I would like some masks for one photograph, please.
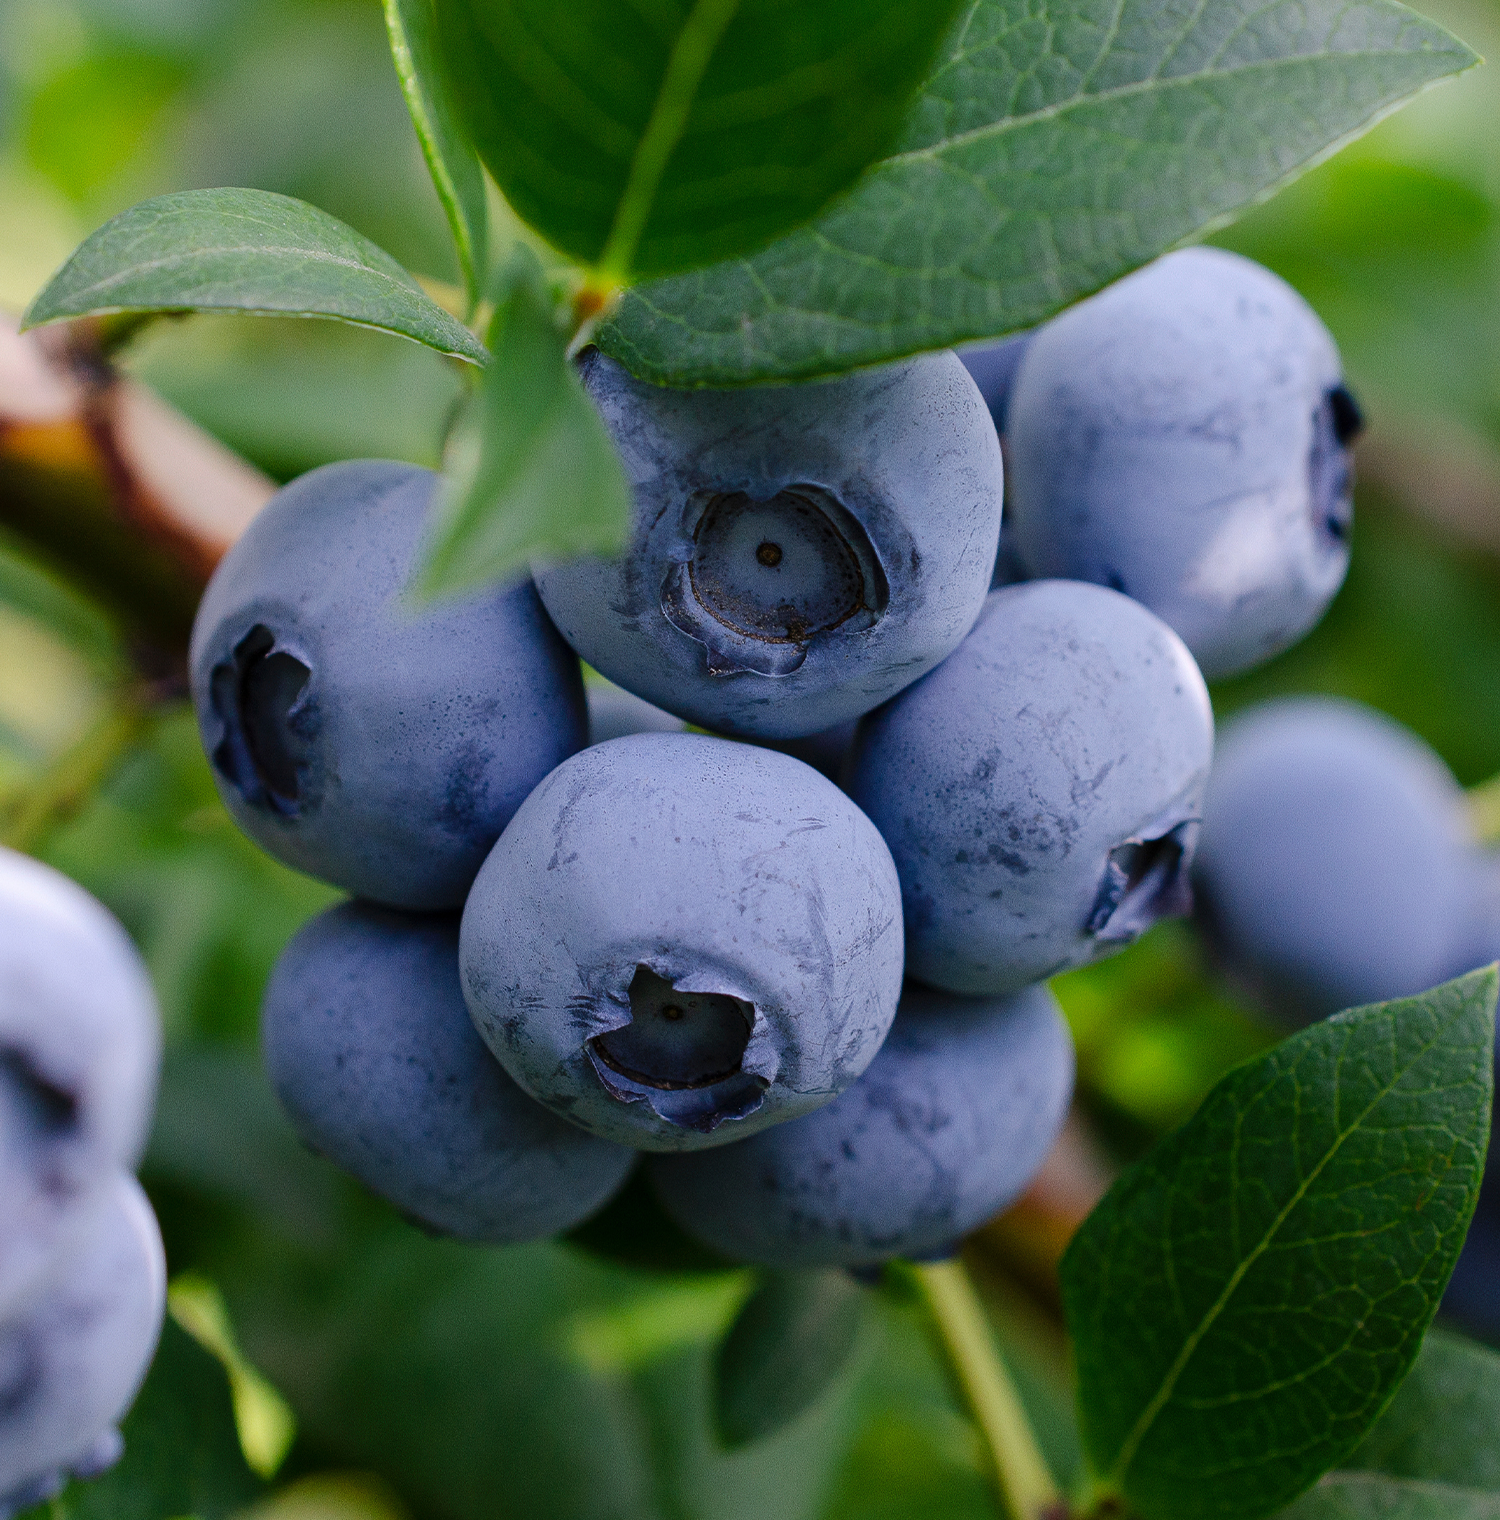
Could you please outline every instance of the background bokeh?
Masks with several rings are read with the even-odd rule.
[[[181,1477],[178,1509],[140,1505],[140,1520],[193,1511],[208,1520],[259,1502],[286,1520],[523,1517],[614,1520],[862,1520],[993,1515],[983,1456],[913,1307],[888,1294],[871,1317],[858,1367],[810,1416],[763,1444],[725,1455],[709,1436],[706,1395],[712,1345],[747,1289],[743,1273],[688,1269],[627,1210],[590,1233],[589,1242],[482,1251],[428,1240],[295,1145],[260,1076],[254,1042],[259,994],[279,946],[332,893],[275,865],[239,837],[218,805],[185,708],[169,704],[141,727],[101,791],[31,841],[118,912],[146,952],[166,1009],[171,1051],[146,1175],[197,1342],[173,1327],[150,1392],[204,1459]],[[1269,666],[1214,691],[1219,713],[1283,690],[1342,692],[1384,709],[1425,736],[1471,786],[1500,768],[1500,74],[1489,67],[1436,89],[1217,237],[1297,285],[1332,328],[1368,417],[1350,579],[1315,634]],[[0,310],[17,313],[82,236],[134,200],[177,187],[245,184],[303,197],[348,221],[426,276],[454,277],[445,229],[392,75],[376,0],[0,0]],[[124,366],[277,479],[336,458],[381,454],[433,465],[461,382],[447,362],[412,344],[328,323],[199,317],[156,324],[126,351]],[[1169,924],[1117,959],[1057,983],[1080,1046],[1082,1128],[1072,1165],[1102,1175],[1184,1117],[1221,1072],[1277,1037],[1215,974],[1191,928]],[[0,531],[0,818],[112,717],[130,661],[111,616]],[[1067,1471],[1066,1359],[1049,1278],[1057,1225],[1044,1208],[1025,1205],[980,1241],[973,1264],[1058,1467]],[[232,1337],[240,1433],[274,1479],[268,1489],[221,1449],[229,1406],[193,1302]],[[1483,53],[1500,54],[1496,0],[1441,0],[1425,7]],[[291,1408],[297,1434],[284,1456],[270,1386]],[[622,1264],[656,1253],[672,1270]],[[66,1512],[91,1513],[83,1490]]]

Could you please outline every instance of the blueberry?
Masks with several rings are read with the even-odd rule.
[[[622,1184],[636,1156],[567,1124],[531,1100],[509,1079],[475,1032],[465,1006],[458,973],[458,917],[416,916],[352,902],[329,910],[305,925],[283,953],[268,987],[262,1018],[263,1046],[273,1084],[302,1140],[431,1231],[470,1240],[500,1243],[541,1238],[578,1224]]]
[[[955,356],[945,353],[819,383],[725,391],[676,391],[643,384],[597,351],[583,358],[583,378],[623,458],[635,488],[635,525],[629,546],[619,559],[588,557],[536,568],[536,584],[557,626],[589,664],[636,694],[706,728],[745,736],[792,737],[821,731],[858,716],[918,677],[948,654],[972,625],[988,584],[1000,520],[1002,472],[998,442],[978,391]]]
[[[997,433],[1003,440],[1007,429],[1009,405],[1019,367],[1034,335],[1029,331],[959,351],[958,356],[976,383],[989,411]]]
[[[651,1175],[666,1210],[684,1230],[724,1256],[774,1267],[867,1266],[895,1256],[930,1258],[947,1253],[955,1242],[1014,1201],[1027,1187],[1057,1138],[1071,1096],[1074,1068],[1072,1044],[1054,999],[1045,988],[1033,987],[1003,999],[969,999],[908,984],[890,1035],[864,1074],[833,1102],[813,1113],[718,1150],[651,1159]]]
[[[1422,741],[1382,714],[1346,700],[1306,696],[1267,702],[1226,724],[1210,780],[1196,872],[1200,913],[1226,962],[1279,1014],[1297,1021],[1421,991],[1465,969],[1475,943],[1478,871],[1468,843],[1464,795],[1444,764]]]
[[[1011,490],[1008,520],[1021,561],[1034,576],[1064,576],[1108,585],[1143,602],[1178,631],[1210,679],[1249,668],[1294,643],[1315,624],[1346,575],[1352,507],[1349,442],[1361,425],[1358,410],[1342,382],[1338,353],[1322,322],[1288,285],[1248,259],[1200,247],[1169,254],[1045,325],[1026,350],[1011,395],[1006,444]]]
[[[0,1318],[0,1516],[57,1489],[67,1475],[93,1476],[120,1454],[121,1446],[115,1427],[135,1397],[153,1355],[164,1315],[166,1266],[160,1236],[149,1204],[133,1177],[119,1171],[107,1185],[82,1234],[44,1287]]]
[[[133,1166],[141,1155],[152,1113],[161,1037],[155,998],[144,967],[121,927],[93,898],[61,874],[23,855],[0,848],[0,1315],[45,1272],[119,1168]]]
[[[1115,592],[1076,581],[1038,581],[992,592],[973,632],[937,670],[863,721],[851,759],[848,790],[884,835],[901,874],[909,975],[952,992],[1004,994],[1124,947],[1160,917],[1186,912],[1187,877],[1212,750],[1212,715],[1202,678],[1179,638],[1147,609]]]
[[[465,994],[479,1031],[521,1087],[559,1113],[606,1139],[648,1150],[691,1149],[721,1143],[817,1107],[852,1082],[873,1057],[893,1018],[901,982],[902,940],[899,887],[889,853],[871,824],[840,791],[809,767],[771,751],[701,735],[639,734],[591,748],[558,767],[524,803],[480,872],[462,918],[461,960]]]
[[[192,683],[201,732],[223,800],[242,829],[282,861],[377,901],[418,909],[458,907],[490,846],[532,785],[586,741],[586,715],[578,664],[549,623],[528,583],[427,607],[412,607],[405,592],[428,518],[436,477],[428,471],[389,462],[361,461],[327,466],[302,477],[275,497],[221,564],[199,610],[192,644]]]
[[[591,682],[586,689],[588,716],[589,744],[596,744],[635,733],[650,732],[683,732],[686,726],[681,719],[611,683]]]

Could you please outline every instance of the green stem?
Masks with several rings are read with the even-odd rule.
[[[993,1460],[1002,1501],[1011,1520],[1064,1520],[1067,1511],[1056,1483],[1037,1444],[1019,1396],[999,1354],[985,1312],[961,1259],[912,1265],[911,1270]]]
[[[147,707],[132,697],[112,708],[28,788],[12,799],[0,798],[0,843],[22,852],[35,852],[59,824],[75,813],[108,777],[141,736],[150,717]]]

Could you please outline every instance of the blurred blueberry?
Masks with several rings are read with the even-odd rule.
[[[536,583],[556,625],[588,663],[635,694],[707,728],[746,736],[791,737],[819,732],[860,715],[942,660],[973,624],[992,572],[1003,488],[1000,449],[981,397],[955,355],[938,354],[825,382],[723,391],[677,391],[641,383],[596,350],[582,359],[582,374],[635,486],[635,525],[628,549],[618,558],[585,557],[536,568]]]
[[[429,1230],[469,1240],[502,1243],[541,1238],[571,1227],[595,1210],[621,1185],[635,1160],[633,1152],[606,1143],[559,1119],[526,1096],[501,1069],[475,1031],[464,1003],[458,972],[458,917],[416,916],[351,902],[327,911],[305,926],[284,951],[268,986],[262,1021],[263,1047],[273,1084],[302,1140]]]
[[[1349,443],[1361,424],[1358,409],[1342,383],[1339,357],[1329,333],[1305,302],[1279,278],[1244,257],[1198,247],[1169,254],[1043,326],[1025,352],[1011,395],[1006,439],[1011,491],[1007,517],[1020,561],[1035,576],[1065,576],[1111,586],[1141,601],[1178,631],[1210,680],[1256,665],[1298,640],[1316,623],[1346,575],[1352,510]]]
[[[1160,918],[1189,910],[1187,879],[1212,750],[1212,715],[1202,677],[1178,637],[1148,610],[1113,591],[1074,581],[1039,581],[993,591],[974,630],[947,662],[862,722],[850,765],[848,791],[886,837],[902,880],[909,975],[951,991],[978,995],[1010,992],[1125,947]]]
[[[1481,898],[1478,859],[1469,845],[1464,795],[1444,763],[1426,744],[1388,717],[1353,702],[1325,697],[1296,697],[1267,702],[1238,715],[1224,727],[1207,793],[1202,839],[1195,872],[1200,914],[1228,967],[1280,1017],[1297,1023],[1345,1008],[1418,993],[1488,958],[1476,925]]]
[[[146,969],[121,927],[89,894],[61,874],[17,852],[0,848],[0,1316],[51,1266],[87,1218],[118,1170],[138,1162],[151,1120],[161,1043],[160,1018]]]
[[[1006,431],[1010,399],[1021,362],[1035,333],[1028,331],[995,341],[959,350],[958,357],[977,385],[989,411],[997,433],[1003,441]]]
[[[549,624],[530,583],[427,606],[413,606],[405,593],[425,529],[437,476],[414,467],[379,460],[328,465],[300,478],[276,497],[219,566],[198,613],[192,648],[193,693],[202,735],[225,806],[254,841],[283,861],[365,897],[408,908],[458,907],[493,841],[534,784],[586,741],[586,714],[578,663]]]
[[[817,1107],[852,1082],[872,1059],[893,1018],[901,984],[902,940],[899,887],[888,850],[870,823],[837,788],[802,763],[757,747],[700,735],[638,734],[588,749],[557,768],[528,798],[486,862],[463,913],[461,959],[465,994],[479,1031],[518,1083],[540,1101],[599,1136],[647,1150],[693,1149],[719,1144]]]
[[[1020,1197],[1044,1161],[1063,1122],[1074,1081],[1072,1042],[1051,993],[1038,986],[1001,999],[968,999],[907,984],[893,1027],[878,1055],[857,1082],[826,1107],[733,1145],[692,1155],[653,1158],[649,1168],[665,1208],[682,1228],[722,1255],[771,1267],[868,1266],[894,1256],[931,1260],[951,1254],[956,1241]]]
[[[81,1235],[44,1286],[0,1318],[0,1515],[6,1515],[57,1490],[68,1475],[95,1476],[123,1450],[115,1427],[132,1403],[154,1355],[165,1309],[166,1267],[160,1236],[149,1204],[134,1178],[121,1171],[112,1178]]]

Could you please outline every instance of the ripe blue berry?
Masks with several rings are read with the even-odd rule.
[[[1480,906],[1478,863],[1468,843],[1464,796],[1446,766],[1421,740],[1387,717],[1352,702],[1309,696],[1268,702],[1237,716],[1224,729],[1209,785],[1196,873],[1200,910],[1224,959],[1283,1017],[1300,1020],[1421,991],[1469,968],[1480,957],[1474,921]]]
[[[362,461],[326,466],[293,482],[265,509],[217,570],[197,616],[191,658],[193,693],[202,735],[223,800],[238,823],[261,846],[288,864],[380,902],[422,909],[458,906],[493,841],[532,786],[586,740],[586,714],[578,664],[548,622],[530,583],[424,607],[411,606],[406,591],[428,518],[436,477],[427,471],[389,462]]]
[[[49,1280],[25,1302],[0,1317],[0,1516],[52,1496],[70,1475],[91,1476],[113,1463],[123,1448],[115,1426],[132,1403],[154,1354],[165,1309],[166,1267],[161,1240],[150,1205],[133,1177],[121,1171],[106,1186],[84,1229]]]
[[[1178,636],[1138,603],[1104,588],[1073,581],[1039,581],[993,591],[973,632],[937,670],[863,721],[851,760],[848,788],[889,844],[902,882],[909,975],[951,991],[978,995],[1010,992],[1128,945],[1160,917],[1188,911],[1187,877],[1212,750],[1212,715],[1202,678]]]
[[[1002,473],[999,446],[980,394],[955,356],[944,353],[820,383],[726,391],[674,391],[638,382],[610,359],[591,351],[582,364],[585,383],[619,449],[636,491],[632,540],[619,558],[586,557],[536,568],[536,583],[554,621],[583,659],[628,690],[706,728],[745,736],[792,737],[828,729],[873,707],[944,658],[971,627],[988,585],[1000,520]]]
[[[0,1315],[48,1269],[121,1167],[134,1167],[143,1148],[152,1113],[160,1051],[160,1026],[154,994],[140,958],[119,925],[92,897],[59,873],[23,855],[0,848]]]
[[[889,1037],[860,1079],[826,1107],[736,1144],[697,1154],[652,1158],[651,1175],[665,1208],[682,1228],[720,1255],[773,1267],[864,1266],[899,1255],[921,1257],[940,1252],[1014,1201],[1025,1190],[1051,1148],[1066,1113],[1074,1078],[1073,1045],[1051,993],[1038,986],[1002,999],[968,999],[908,984]]]
[[[1034,335],[1016,374],[1007,420],[1008,536],[1030,575],[1069,577],[1111,586],[1141,601],[1180,633],[1209,679],[1249,668],[1289,646],[1316,624],[1347,570],[1352,506],[1348,444],[1361,425],[1358,410],[1344,385],[1334,342],[1315,314],[1286,283],[1246,258],[1199,247],[1170,254],[1051,321]]]
[[[327,911],[306,925],[286,948],[268,987],[262,1021],[263,1046],[273,1085],[302,1139],[429,1230],[469,1240],[502,1243],[541,1238],[576,1225],[620,1187],[635,1160],[633,1153],[587,1134],[537,1105],[511,1081],[476,1034],[465,1006],[458,974],[458,921],[453,915],[415,916],[351,902]]]
[[[804,764],[768,750],[699,735],[639,734],[591,748],[558,767],[525,802],[486,862],[463,913],[461,959],[465,994],[479,1031],[518,1083],[541,1102],[599,1136],[643,1149],[677,1150],[721,1143],[815,1108],[852,1082],[872,1059],[893,1018],[901,983],[902,941],[899,888],[888,851],[871,824],[838,789]]]

